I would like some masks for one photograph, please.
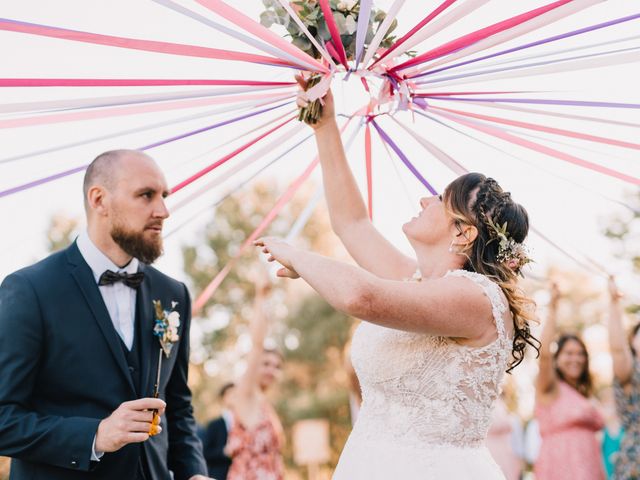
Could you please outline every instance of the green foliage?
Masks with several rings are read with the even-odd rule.
[[[290,433],[295,421],[308,418],[326,418],[330,423],[332,458],[335,463],[351,429],[348,398],[348,377],[343,367],[344,349],[351,327],[351,319],[336,311],[301,281],[280,280],[274,282],[274,289],[271,294],[273,307],[269,337],[277,342],[285,357],[284,379],[278,389],[275,403],[288,436],[285,458],[290,469],[295,470]],[[191,367],[190,377],[196,416],[202,422],[217,414],[215,406],[219,387],[232,378],[235,364],[240,360],[237,347],[238,338],[246,332],[255,291],[254,280],[263,266],[258,260],[258,253],[253,249],[238,261],[228,276],[205,306],[202,317],[194,319],[195,327],[205,333],[199,345],[192,345],[192,351],[204,352],[204,357]],[[249,190],[228,198],[212,213],[210,222],[192,244],[183,247],[184,268],[191,281],[193,294],[197,295],[226,264],[277,201],[278,192],[273,185],[259,184]],[[330,254],[335,242],[326,215],[317,212],[310,219],[296,243],[324,254]],[[264,235],[285,236],[306,203],[306,198],[293,198]],[[220,374],[208,375],[204,366],[212,361]]]
[[[291,38],[293,44],[314,58],[321,58],[320,54],[301,30],[295,21],[291,19],[288,13],[277,0],[263,0],[266,9],[260,16],[260,23],[269,29],[274,25],[280,25],[284,27]],[[355,54],[358,18],[360,11],[360,0],[331,0],[330,5],[348,60],[354,60]],[[331,35],[327,26],[320,4],[317,0],[298,0],[290,3],[292,7],[311,34],[321,45],[331,40]],[[368,24],[365,45],[370,43],[386,17],[386,12],[373,9]],[[395,41],[396,37],[391,34],[397,26],[397,20],[394,19],[380,44],[384,48],[389,48]]]
[[[610,239],[617,250],[616,256],[629,262],[632,269],[636,274],[640,274],[640,190],[628,196],[626,204],[628,208],[625,212],[607,220],[604,230],[604,234]],[[636,316],[636,320],[640,320],[640,304],[631,304],[626,307],[628,313]]]

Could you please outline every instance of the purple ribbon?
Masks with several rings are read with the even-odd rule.
[[[589,32],[608,27],[622,23],[640,18],[640,13],[620,18],[561,34],[540,40],[487,55],[430,71],[417,75],[411,78],[417,78],[430,75],[450,69],[503,55],[537,46]]]
[[[387,133],[382,130],[375,120],[371,120],[372,124],[384,142],[388,144],[394,151],[402,161],[405,165],[412,173],[429,191],[433,195],[437,195],[437,192],[429,183],[419,172],[393,140],[389,137]]]
[[[200,133],[207,131],[267,112],[290,104],[290,102],[286,102],[279,105],[246,114],[221,122],[176,136],[142,147],[137,150],[147,150]],[[80,166],[32,181],[6,190],[0,191],[0,198],[33,188],[40,185],[86,170],[89,164]]]
[[[638,51],[640,47],[629,47],[629,48],[613,50],[591,54],[569,57],[553,60],[549,60],[540,62],[536,62],[520,65],[491,69],[455,75],[428,80],[417,81],[416,83],[420,85],[439,83],[447,81],[470,77],[479,76],[495,73],[517,70],[540,66],[550,65],[574,60],[578,60],[625,52]]]
[[[372,8],[372,0],[361,0],[360,4],[360,8],[357,26],[356,45],[355,57],[356,61],[356,65],[355,70],[359,69],[358,68],[364,52],[364,46],[369,23],[370,16]]]
[[[481,98],[441,97],[434,95],[426,95],[425,98],[429,98],[437,100],[465,101],[474,102],[509,103],[534,104],[545,105],[558,105],[584,107],[620,108],[636,109],[640,109],[640,104],[590,101],[565,100],[543,99],[537,99],[527,98],[523,99],[505,98]]]

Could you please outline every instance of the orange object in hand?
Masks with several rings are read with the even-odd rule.
[[[159,412],[154,411],[154,413],[152,421],[150,425],[149,432],[149,436],[151,437],[156,435],[160,433],[160,429],[159,427],[160,421],[160,417],[158,413]]]

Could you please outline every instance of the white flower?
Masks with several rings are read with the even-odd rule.
[[[346,9],[351,10],[356,6],[358,0],[346,0],[342,3],[344,3],[346,7]]]
[[[357,24],[355,19],[353,15],[348,15],[346,18],[346,22],[345,24],[347,32],[347,33],[351,35],[356,32],[357,28]]]
[[[180,315],[177,311],[173,311],[171,312],[170,312],[167,318],[170,327],[174,327],[176,328],[180,326]]]
[[[348,8],[347,7],[345,2],[339,2],[337,5],[337,9],[340,11],[344,11]]]
[[[170,326],[167,331],[167,337],[169,341],[173,343],[178,341],[179,337],[177,333],[177,328],[172,326]]]

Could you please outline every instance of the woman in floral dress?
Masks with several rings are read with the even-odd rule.
[[[265,312],[265,304],[267,289],[266,284],[256,285],[255,309],[250,328],[252,347],[247,363],[246,371],[238,382],[232,400],[233,426],[230,430],[225,452],[233,460],[226,480],[284,480],[284,467],[281,450],[284,442],[283,428],[277,415],[267,396],[267,392],[278,380],[281,375],[282,357],[278,351],[265,349],[263,345],[268,327],[268,321]]]
[[[627,340],[622,323],[622,309],[620,303],[621,296],[612,277],[609,282],[610,300],[609,337],[610,348],[613,362],[614,388],[618,413],[621,418],[625,434],[615,465],[615,472],[614,479],[619,480],[640,480],[640,362],[637,355],[640,350],[640,324],[635,325],[631,333],[631,338]]]

